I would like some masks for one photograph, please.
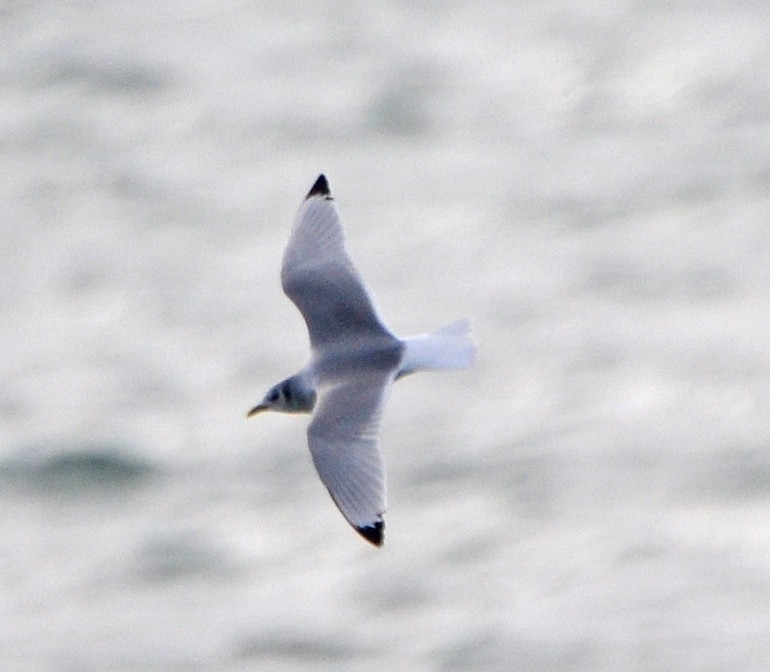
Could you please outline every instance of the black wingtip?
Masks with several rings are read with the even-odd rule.
[[[357,532],[368,541],[378,547],[382,546],[384,542],[384,525],[383,521],[378,521],[372,526],[356,527]]]
[[[323,196],[331,199],[331,194],[328,182],[324,174],[321,174],[311,188],[306,197],[308,199],[314,196]]]

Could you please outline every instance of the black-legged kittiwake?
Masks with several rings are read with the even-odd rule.
[[[271,388],[260,403],[249,411],[248,418],[266,409],[295,414],[315,412],[307,430],[309,447],[316,470],[338,508],[350,524],[371,543],[381,547],[384,538],[385,488],[385,468],[377,443],[382,410],[392,383],[399,378],[419,370],[460,369],[472,365],[476,350],[469,319],[460,320],[432,333],[404,339],[396,337],[383,323],[377,314],[367,290],[345,249],[342,228],[326,177],[321,174],[308,193],[298,212],[282,261],[281,278],[284,291],[299,309],[307,325],[311,348],[311,358],[299,372]]]

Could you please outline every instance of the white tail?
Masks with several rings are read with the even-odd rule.
[[[477,344],[471,332],[471,320],[461,319],[431,333],[405,339],[406,349],[397,378],[420,370],[438,370],[467,368],[473,364],[477,348]]]

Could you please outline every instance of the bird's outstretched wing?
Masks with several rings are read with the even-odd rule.
[[[384,537],[385,487],[385,469],[383,460],[377,445],[379,425],[383,407],[393,378],[392,374],[367,372],[341,381],[323,392],[319,406],[307,431],[310,449],[315,468],[338,508],[351,525],[367,540],[378,546],[382,545]]]
[[[349,339],[360,340],[384,335],[392,337],[377,315],[368,292],[345,249],[343,233],[337,211],[325,175],[320,175],[299,210],[282,261],[281,279],[284,292],[297,306],[306,322],[313,350],[320,350],[334,342]]]

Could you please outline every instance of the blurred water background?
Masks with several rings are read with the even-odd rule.
[[[765,671],[770,669],[770,42],[766,2],[306,2],[12,2],[0,8],[0,87],[0,268],[0,668],[4,671],[336,670]],[[305,445],[305,418],[243,416],[271,385],[300,366],[308,353],[304,324],[279,287],[279,260],[297,206],[319,172],[326,172],[341,210],[351,252],[396,333],[418,333],[472,315],[481,347],[478,365],[468,372],[416,376],[395,386],[380,437],[390,473],[386,546],[376,551],[349,529],[316,477]]]

